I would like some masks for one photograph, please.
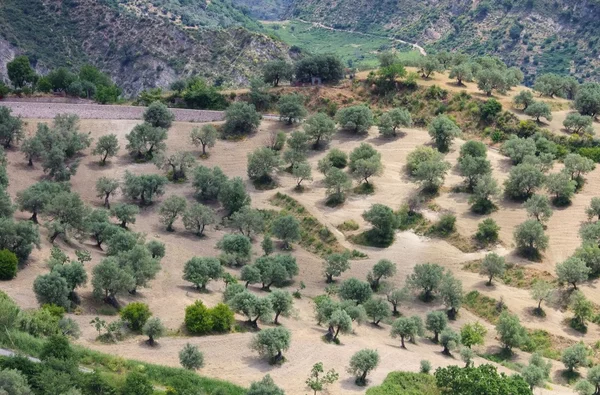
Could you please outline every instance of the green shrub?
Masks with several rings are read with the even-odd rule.
[[[198,335],[203,335],[211,332],[213,328],[213,321],[211,312],[199,299],[195,303],[187,307],[185,311],[185,317],[184,321],[186,327],[190,333]]]
[[[18,260],[15,254],[7,249],[0,250],[0,280],[10,280],[14,278],[17,274]]]
[[[478,224],[478,229],[475,235],[475,237],[480,243],[485,244],[495,243],[498,239],[498,235],[500,228],[494,220],[489,217]]]
[[[373,387],[367,390],[366,395],[394,395],[398,394],[407,395],[439,395],[440,393],[436,385],[434,376],[423,373],[416,373],[399,371],[389,373],[383,383],[379,386]]]
[[[128,323],[129,327],[134,331],[140,331],[146,322],[152,314],[147,304],[139,302],[133,302],[124,307],[120,312],[120,315],[123,320]]]
[[[441,216],[439,222],[434,225],[434,229],[435,233],[442,235],[448,235],[452,233],[456,230],[455,226],[456,222],[456,216],[452,214],[445,214]]]
[[[213,328],[212,326],[213,331],[218,332],[224,333],[230,331],[234,323],[234,312],[230,309],[228,305],[221,303],[209,310],[212,318]]]

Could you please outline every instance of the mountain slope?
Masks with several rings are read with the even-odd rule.
[[[600,32],[596,26],[600,16],[600,0],[556,0],[551,2],[546,0],[505,0],[501,1],[447,0],[428,0],[415,2],[407,0],[382,0],[378,1],[362,0],[294,0],[286,13],[286,17],[303,19],[335,27],[390,34],[397,34],[399,38],[425,44],[433,49],[462,50],[471,54],[496,54],[512,65],[520,66],[530,77],[536,72],[572,73],[580,77],[600,78],[596,69],[600,64]]]
[[[138,14],[119,5],[102,0],[3,0],[0,4],[0,48],[7,48],[3,53],[24,53],[30,56],[38,71],[43,72],[50,68],[69,66],[75,68],[83,63],[90,62],[110,74],[127,93],[132,94],[147,88],[168,86],[174,80],[192,75],[199,75],[213,81],[220,77],[234,85],[244,84],[257,73],[264,62],[277,58],[289,58],[288,49],[286,45],[263,34],[252,32],[242,27],[232,27],[227,29],[209,28],[186,28],[165,17],[148,12]],[[5,71],[5,64],[12,56],[0,56],[0,70]]]

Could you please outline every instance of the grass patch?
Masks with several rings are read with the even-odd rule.
[[[503,311],[507,309],[505,305],[493,298],[483,295],[478,291],[474,290],[465,295],[463,300],[463,304],[467,310],[468,310],[479,317],[495,325],[498,319],[498,318]]]
[[[521,372],[521,371],[525,366],[524,364],[516,362],[512,362],[511,360],[515,355],[509,351],[503,349],[496,353],[492,353],[488,354],[484,353],[478,355],[487,360],[494,362],[517,372]]]
[[[435,377],[429,374],[398,371],[388,373],[386,378],[380,386],[372,387],[367,390],[366,395],[381,395],[404,394],[437,395],[440,394],[440,390],[436,387]]]
[[[343,232],[355,231],[359,229],[359,226],[357,222],[353,220],[348,220],[337,226],[337,229]]]
[[[496,279],[507,285],[523,289],[530,289],[535,282],[539,280],[544,280],[552,283],[556,282],[556,278],[549,272],[543,271],[512,263],[508,263],[506,266],[506,270],[503,276]],[[463,270],[479,274],[482,260],[475,260],[463,264]]]
[[[80,365],[95,370],[117,382],[122,382],[126,374],[135,371],[142,371],[155,385],[165,387],[172,387],[182,393],[192,389],[204,393],[224,393],[234,395],[245,395],[246,389],[225,381],[203,377],[194,372],[179,368],[175,368],[152,364],[139,361],[125,359],[91,350],[77,345],[72,345],[74,350],[79,359]],[[43,339],[37,338],[23,332],[13,330],[0,335],[0,345],[32,356],[39,357],[44,343]]]
[[[361,183],[361,184],[357,186],[353,189],[354,193],[361,195],[370,195],[375,193],[375,188],[373,184]]]
[[[413,230],[415,234],[433,237],[442,238],[462,252],[468,253],[478,251],[478,246],[473,239],[463,236],[454,229],[447,229],[438,223],[435,224],[428,220],[420,213],[414,211],[410,211],[406,205],[396,212],[400,224],[398,229],[402,231]]]
[[[522,350],[530,353],[537,352],[547,359],[560,360],[562,351],[566,348],[571,346],[577,342],[566,338],[565,337],[553,335],[544,330],[535,329],[537,330],[528,330],[528,338],[526,343],[519,348]]]
[[[271,204],[282,209],[288,214],[292,215],[299,220],[301,229],[301,236],[300,245],[307,250],[320,256],[324,257],[332,253],[341,252],[345,250],[331,231],[308,212],[304,206],[290,196],[277,192],[270,200]]]
[[[388,247],[393,243],[394,239],[393,237],[384,239],[379,235],[372,229],[371,229],[356,235],[351,235],[346,238],[351,242],[360,245],[380,248],[384,248]]]

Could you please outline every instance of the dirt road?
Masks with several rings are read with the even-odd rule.
[[[147,107],[135,106],[107,105],[91,104],[50,103],[34,102],[22,102],[0,101],[0,106],[4,106],[12,109],[14,115],[30,118],[39,119],[52,119],[58,114],[62,114],[67,113],[76,114],[82,119],[102,119],[125,120],[135,120],[142,119],[142,115]],[[222,121],[224,117],[224,112],[219,111],[176,109],[171,109],[175,115],[175,120],[183,122],[213,122]]]

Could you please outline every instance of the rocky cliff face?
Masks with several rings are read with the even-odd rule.
[[[176,79],[199,75],[213,81],[219,77],[234,85],[242,85],[259,72],[261,65],[270,60],[278,58],[289,58],[288,47],[283,43],[262,34],[249,31],[242,27],[219,29],[186,28],[164,17],[153,15],[140,15],[109,5],[103,0],[4,0],[0,5],[0,73],[5,73],[5,63],[21,52],[29,55],[38,70],[62,66],[76,67],[87,62],[92,63],[111,75],[127,94],[134,94],[148,88],[167,86]]]

